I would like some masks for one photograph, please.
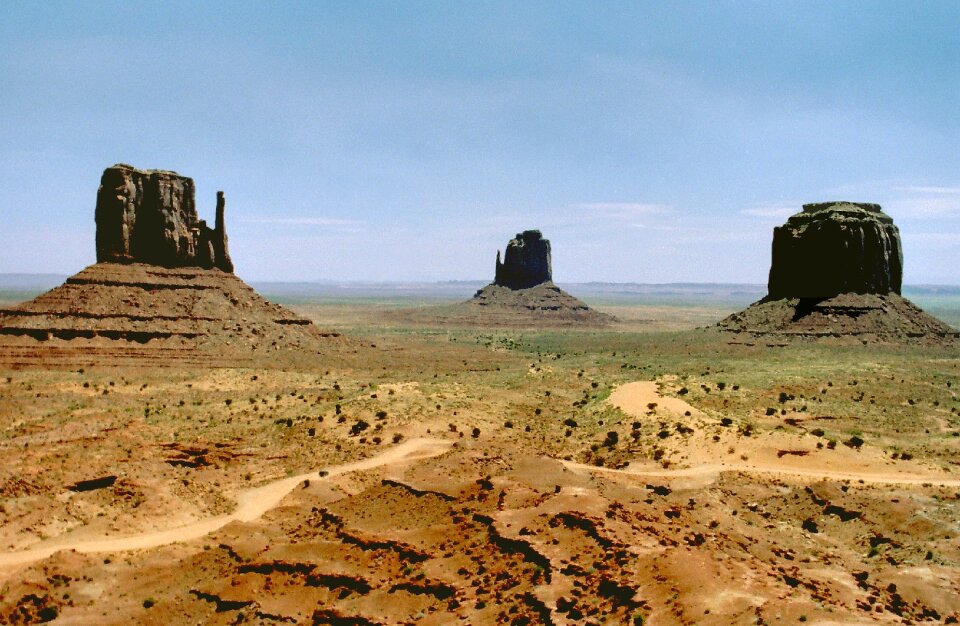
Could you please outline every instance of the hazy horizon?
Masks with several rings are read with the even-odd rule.
[[[689,3],[367,3],[76,3],[0,4],[0,56],[5,96],[0,102],[0,216],[0,273],[74,273],[95,260],[93,212],[100,173],[115,162],[174,170],[195,179],[200,216],[212,219],[216,189],[226,191],[228,236],[238,275],[251,282],[435,282],[492,279],[495,256],[518,231],[538,227],[552,243],[556,282],[766,284],[772,229],[804,203],[837,199],[880,203],[902,231],[907,285],[956,285],[960,219],[960,29],[960,4],[875,2]]]

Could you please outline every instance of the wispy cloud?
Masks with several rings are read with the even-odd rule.
[[[271,224],[294,225],[335,226],[358,226],[365,223],[360,220],[319,217],[250,217],[248,218],[240,218],[238,221],[251,224]]]
[[[953,217],[960,216],[960,186],[904,186],[893,188],[894,196],[891,200],[891,208],[895,216],[918,219]]]
[[[887,213],[895,219],[932,219],[960,217],[960,186],[954,185],[897,184],[891,181],[869,181],[826,191],[821,196],[844,196],[872,202],[879,202]]]
[[[888,212],[896,218],[923,219],[953,217],[960,216],[960,197],[955,198],[941,197],[912,197],[897,200],[891,204],[891,208]]]
[[[744,209],[740,211],[741,214],[753,217],[768,218],[779,218],[784,219],[799,211],[798,206],[789,206],[775,205],[773,206],[763,206]]]
[[[662,204],[637,202],[592,202],[588,203],[580,203],[573,205],[574,208],[601,212],[611,215],[633,216],[666,213],[671,211],[671,208]]]
[[[638,229],[659,231],[668,232],[681,232],[685,230],[685,228],[681,226],[671,225],[665,225],[645,223],[631,223],[630,227]]]
[[[894,191],[934,195],[960,195],[960,186],[906,186],[902,187],[894,187]]]
[[[911,240],[918,241],[927,244],[944,244],[955,245],[960,244],[960,233],[954,232],[933,233],[925,232],[923,233],[910,233]]]

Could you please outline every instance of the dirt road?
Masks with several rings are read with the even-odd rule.
[[[723,472],[736,472],[752,474],[762,474],[810,480],[830,480],[847,481],[868,484],[903,485],[924,485],[954,487],[960,487],[960,479],[947,478],[942,475],[930,475],[883,473],[844,472],[815,469],[806,470],[798,468],[767,465],[741,464],[721,464],[713,463],[678,469],[636,468],[629,467],[621,469],[601,467],[567,461],[562,461],[563,465],[570,469],[598,473],[615,473],[640,476],[666,478],[706,478],[718,475]]]
[[[40,547],[18,552],[0,554],[0,568],[14,567],[46,558],[60,550],[75,550],[82,553],[113,552],[150,548],[200,538],[234,521],[248,522],[256,519],[275,506],[293,489],[305,480],[320,480],[317,470],[304,474],[278,480],[240,493],[237,498],[237,508],[231,513],[164,530],[135,535],[95,540],[75,541],[52,539]],[[449,449],[453,442],[431,439],[412,439],[371,458],[325,469],[328,473],[326,479],[347,473],[437,456]]]
[[[836,480],[858,482],[869,484],[931,485],[953,487],[960,486],[960,480],[943,474],[875,471],[839,471],[814,465],[804,468],[786,465],[738,462],[728,463],[700,463],[688,468],[672,469],[661,469],[657,467],[616,469],[587,465],[564,461],[565,467],[593,472],[607,472],[667,478],[707,478],[725,472],[739,472],[752,474],[773,475],[810,480]],[[665,410],[676,415],[688,413],[693,416],[704,414],[700,411],[681,399],[660,395],[656,381],[637,381],[620,385],[609,396],[608,402],[628,414],[640,418],[644,418],[654,403],[658,410]]]

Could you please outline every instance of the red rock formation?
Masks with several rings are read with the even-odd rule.
[[[216,227],[211,229],[199,218],[195,204],[195,187],[192,179],[170,171],[137,169],[125,164],[118,164],[104,170],[98,192],[95,217],[97,226],[96,242],[98,262],[140,262],[167,267],[196,266],[232,272],[233,266],[229,256],[224,220],[224,200],[222,192],[218,192]]]

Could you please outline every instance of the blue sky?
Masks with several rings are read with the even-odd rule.
[[[551,241],[557,282],[766,282],[772,228],[806,202],[836,199],[879,202],[898,224],[904,237],[906,282],[960,284],[960,2],[486,2],[38,3],[0,2],[0,272],[74,272],[95,261],[93,209],[101,171],[116,162],[177,171],[195,178],[201,215],[212,219],[216,189],[225,190],[231,249],[239,276],[252,280],[444,280],[492,278],[495,252],[520,230],[539,227]]]

